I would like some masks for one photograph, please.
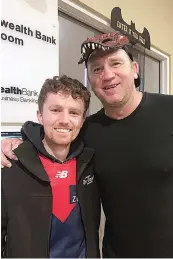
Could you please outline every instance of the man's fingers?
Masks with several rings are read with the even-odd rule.
[[[11,138],[11,139],[6,138],[1,141],[1,165],[2,169],[4,167],[11,167],[11,164],[9,160],[8,162],[8,158],[12,160],[18,160],[14,153],[13,154],[13,150],[17,148],[23,141],[19,139],[15,139]]]
[[[13,160],[18,160],[16,156],[15,155],[11,149],[9,152],[8,150],[5,154],[7,157]]]
[[[19,139],[16,139],[16,142],[14,139],[12,146],[12,150],[16,149],[22,142],[23,144],[23,141]]]
[[[5,156],[2,152],[1,150],[1,168],[6,167],[11,167],[11,163],[10,162]]]

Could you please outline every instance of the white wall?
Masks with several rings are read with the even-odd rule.
[[[59,59],[58,18],[58,0],[2,0],[1,6],[2,8],[1,15],[1,68],[1,121],[7,123],[22,123],[28,120],[36,120],[37,102],[38,94],[43,83],[46,78],[58,75],[59,67]]]

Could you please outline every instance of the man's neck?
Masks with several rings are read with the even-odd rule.
[[[52,143],[48,140],[45,137],[43,140],[43,144],[45,148],[48,153],[56,158],[60,161],[63,162],[66,158],[69,152],[70,146],[70,145],[65,146],[63,145],[59,145]]]
[[[120,120],[125,118],[129,116],[132,112],[136,110],[136,109],[140,103],[142,99],[142,93],[135,90],[134,90],[133,94],[130,97],[126,102],[118,107],[114,106],[115,107],[105,107],[105,114],[109,117],[113,119],[115,119]]]

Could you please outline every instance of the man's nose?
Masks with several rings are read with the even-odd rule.
[[[110,66],[105,65],[103,71],[102,76],[102,80],[106,81],[111,80],[115,77],[115,73],[113,72],[112,68],[108,67]]]
[[[68,124],[69,122],[69,116],[68,112],[63,112],[60,114],[59,121],[60,123],[64,124]]]

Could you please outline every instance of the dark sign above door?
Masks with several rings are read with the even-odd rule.
[[[143,32],[141,33],[136,30],[135,25],[136,24],[132,22],[132,20],[130,25],[124,21],[122,17],[121,10],[119,7],[116,7],[112,9],[111,14],[111,27],[117,31],[121,31],[120,32],[128,37],[130,42],[133,44],[139,43],[140,44],[144,47],[148,49],[150,49],[150,35],[148,30],[144,27]]]

